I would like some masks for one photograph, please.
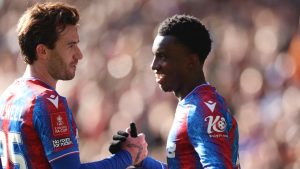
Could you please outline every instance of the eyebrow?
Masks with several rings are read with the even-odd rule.
[[[80,41],[79,40],[77,41],[72,41],[66,43],[69,45],[78,44]]]

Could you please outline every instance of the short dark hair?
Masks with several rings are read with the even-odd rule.
[[[200,62],[203,63],[211,50],[212,39],[211,41],[210,35],[207,29],[206,28],[196,17],[188,15],[175,15],[173,16],[168,18],[163,21],[159,26],[158,30],[158,34],[164,36],[170,35],[175,37],[192,52],[198,54]]]
[[[37,59],[36,52],[36,47],[38,44],[42,44],[46,45],[49,49],[53,49],[58,38],[60,33],[64,30],[67,25],[76,25],[79,20],[79,14],[76,8],[65,3],[57,2],[49,2],[47,3],[38,3],[33,6],[26,11],[22,16],[19,21],[17,30],[19,43],[24,60],[27,64],[31,64]]]

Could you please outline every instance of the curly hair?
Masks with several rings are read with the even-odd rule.
[[[17,30],[19,43],[24,60],[27,64],[31,64],[37,59],[36,52],[36,47],[38,44],[42,44],[46,45],[49,49],[53,49],[58,38],[60,33],[64,31],[65,27],[68,25],[76,25],[79,20],[79,15],[78,10],[74,7],[64,3],[58,2],[50,2],[46,3],[38,3],[33,6],[26,11],[19,20]]]
[[[175,15],[173,16],[168,18],[163,21],[159,26],[158,30],[158,34],[164,36],[170,35],[176,37],[179,42],[180,42],[188,48],[191,52],[196,53],[199,57],[199,61],[203,64],[208,55],[211,50],[211,47],[212,41],[209,33],[205,26],[199,21],[196,17],[188,15]]]

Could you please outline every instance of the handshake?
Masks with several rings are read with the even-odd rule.
[[[145,136],[143,133],[139,134],[137,134],[137,130],[135,124],[136,123],[131,123],[129,128],[125,130],[127,131],[118,131],[116,135],[113,135],[113,140],[109,147],[109,151],[113,154],[115,154],[120,151],[122,150],[126,150],[127,151],[131,154],[133,165],[138,165],[146,158],[148,154],[147,143],[145,140]]]

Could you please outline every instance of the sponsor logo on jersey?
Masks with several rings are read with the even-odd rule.
[[[64,148],[66,148],[72,145],[73,144],[71,138],[69,137],[65,138],[56,139],[52,140],[53,146],[55,150],[60,150]]]
[[[54,95],[52,95],[48,98],[47,98],[57,109],[58,107],[58,105],[59,97]]]
[[[214,112],[214,111],[216,104],[216,102],[214,102],[210,100],[211,101],[205,102],[204,102],[207,107],[212,111],[210,112]]]
[[[218,138],[221,137],[228,137],[227,134],[224,133],[225,130],[227,125],[225,118],[220,116],[209,116],[204,119],[206,121],[208,121],[207,133],[208,133],[210,137]]]
[[[52,113],[51,116],[51,123],[53,135],[54,137],[69,136],[70,136],[70,127],[68,121],[67,114],[64,112],[61,112],[57,113]]]
[[[66,112],[60,112],[56,113],[52,113],[51,116],[51,125],[52,129],[53,137],[52,143],[55,151],[58,151],[66,148],[72,145],[73,145],[73,143],[70,136],[70,127]]]

